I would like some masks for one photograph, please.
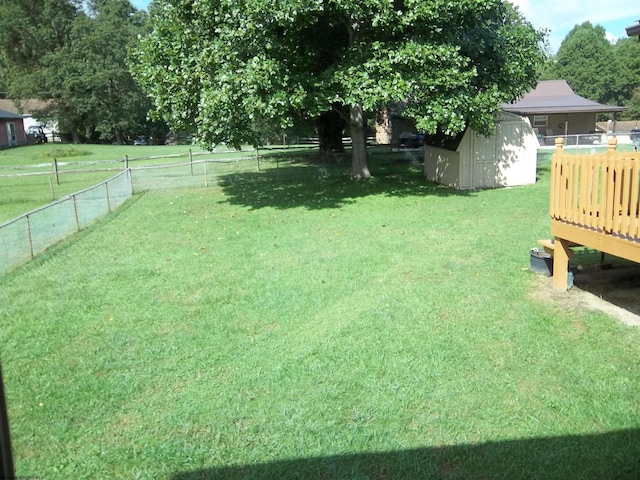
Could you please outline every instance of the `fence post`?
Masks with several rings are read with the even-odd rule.
[[[58,165],[56,157],[55,159],[54,157],[53,162],[54,173],[56,180],[56,184],[59,185],[59,180]]]
[[[193,176],[193,161],[192,150],[190,147],[189,151],[189,155],[190,171],[191,176]]]
[[[109,193],[108,181],[107,180],[104,184],[105,186],[107,203],[108,211],[109,212],[113,211],[111,209]]]
[[[260,169],[259,150],[257,146],[255,149],[256,154],[257,166],[257,172],[260,172]]]
[[[125,155],[124,161],[125,165],[125,169],[126,171],[129,167],[129,159],[128,155]]]
[[[204,184],[205,188],[208,187],[207,168],[207,161],[205,160],[203,164],[204,182]]]
[[[76,195],[72,195],[71,197],[73,202],[74,213],[76,222],[77,230],[80,231],[80,226],[78,214],[77,205]]]
[[[33,245],[32,236],[31,230],[30,219],[29,215],[26,215],[27,229],[27,234],[30,252],[30,256],[32,260],[34,257]]]

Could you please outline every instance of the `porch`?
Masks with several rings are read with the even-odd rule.
[[[617,142],[615,138],[610,139],[607,151],[599,154],[580,154],[564,151],[564,138],[558,138],[552,161],[550,206],[552,243],[544,244],[545,248],[553,253],[553,284],[558,289],[567,289],[567,280],[569,261],[572,255],[571,248],[575,246],[584,246],[625,259],[640,263],[640,152],[616,152]]]

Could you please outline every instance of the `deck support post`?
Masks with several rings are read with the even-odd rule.
[[[556,289],[561,290],[568,290],[568,275],[569,261],[572,255],[572,251],[570,249],[571,242],[556,237],[554,243],[553,266],[553,284]]]

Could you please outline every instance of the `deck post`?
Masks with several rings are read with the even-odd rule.
[[[617,147],[617,138],[615,137],[613,137],[608,139],[608,151],[611,152],[616,151]]]
[[[563,290],[568,290],[568,274],[569,260],[572,255],[569,247],[571,243],[569,241],[562,239],[556,237],[554,241],[553,268],[553,284],[556,289]]]

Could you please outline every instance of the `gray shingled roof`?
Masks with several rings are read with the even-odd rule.
[[[566,113],[596,113],[617,112],[624,111],[626,107],[603,105],[575,94],[571,88],[565,80],[540,81],[535,89],[529,92],[518,101],[508,104],[504,104],[500,107],[505,111],[522,115]]]
[[[638,23],[626,28],[626,32],[629,37],[640,36],[640,20],[638,20]]]
[[[23,117],[17,114],[3,110],[0,110],[0,119],[22,119]]]

